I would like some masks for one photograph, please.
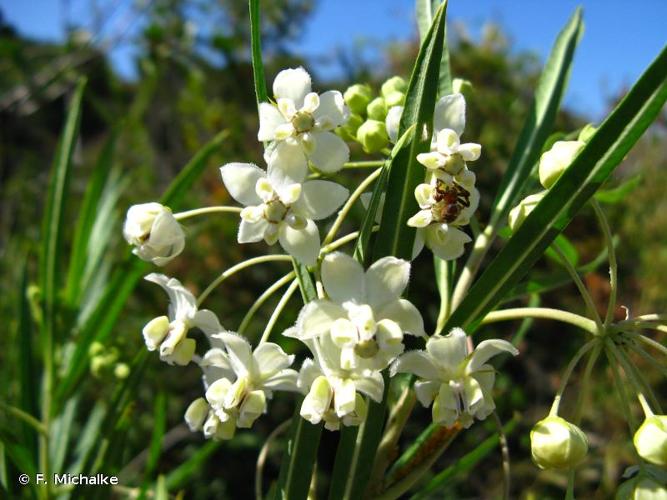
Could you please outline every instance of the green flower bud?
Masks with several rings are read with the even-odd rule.
[[[550,416],[536,423],[530,433],[532,457],[534,462],[542,469],[567,469],[577,466],[586,456],[588,449],[588,441],[585,434],[576,426],[557,416]]]
[[[588,143],[592,137],[597,131],[597,127],[596,127],[591,124],[586,124],[588,125],[584,126],[580,133],[579,132],[578,141],[580,141],[586,143]]]
[[[373,120],[384,121],[386,117],[388,110],[387,104],[384,98],[378,97],[371,101],[368,105],[366,109],[368,118]]]
[[[344,100],[353,113],[363,115],[372,97],[372,91],[369,85],[363,84],[356,84],[349,87],[344,93]]]
[[[557,141],[550,150],[542,154],[539,164],[539,176],[541,184],[547,189],[551,187],[583,148],[585,143],[581,141]]]
[[[615,495],[615,500],[667,500],[667,489],[652,478],[644,475],[640,475],[621,484]]]
[[[639,455],[647,461],[656,465],[667,466],[667,415],[652,415],[646,418],[635,434],[633,439],[634,445]]]
[[[407,90],[407,83],[402,77],[398,76],[394,76],[389,79],[382,84],[381,89],[381,94],[385,99],[392,94],[397,93],[404,94]]]
[[[374,120],[366,120],[357,131],[357,140],[362,146],[365,152],[370,153],[378,152],[389,145],[389,139],[384,122]]]
[[[543,191],[543,192],[527,196],[515,207],[510,212],[508,218],[508,223],[511,230],[515,232],[542,199],[546,195],[547,191]]]
[[[122,380],[128,377],[130,372],[129,366],[125,363],[117,363],[114,368],[114,376],[118,379]]]
[[[458,78],[454,78],[452,83],[453,93],[460,93],[467,97],[468,95],[472,93],[473,87],[470,81],[464,79]]]
[[[395,106],[403,106],[405,102],[405,94],[398,92],[393,92],[384,98],[388,109],[389,109]]]
[[[352,141],[356,140],[357,129],[358,130],[365,120],[360,114],[352,113],[349,118],[346,124],[341,127],[337,127],[334,131],[344,139]]]

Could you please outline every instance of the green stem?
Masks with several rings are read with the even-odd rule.
[[[642,393],[638,393],[637,396],[641,406],[646,418],[650,417],[654,415],[654,413],[651,408],[645,397]]]
[[[657,370],[661,372],[663,376],[667,378],[667,367],[665,364],[661,363],[652,356],[640,346],[636,344],[630,344],[629,347],[635,352],[645,359],[648,362]]]
[[[452,300],[451,311],[455,310],[461,302],[473,281],[496,233],[496,228],[490,223],[476,238],[471,252],[462,271],[453,293]]]
[[[379,176],[382,172],[382,168],[379,168],[369,175],[357,188],[351,195],[341,209],[331,228],[323,241],[323,246],[325,246],[331,242],[335,237],[352,207],[357,200],[366,190]]]
[[[604,331],[603,324],[593,300],[589,292],[580,277],[576,269],[572,265],[562,251],[557,245],[552,245],[551,247],[558,255],[560,257],[561,263],[570,275],[571,279],[573,280],[583,299],[589,312],[595,321],[595,322],[598,327],[598,334],[600,334]]]
[[[550,319],[574,325],[594,335],[598,332],[595,322],[583,316],[558,309],[535,307],[525,307],[521,308],[516,308],[494,311],[486,315],[480,324],[487,324],[502,321],[530,318]]]
[[[241,335],[248,326],[258,309],[278,290],[287,284],[295,278],[295,272],[292,271],[281,278],[263,292],[252,305],[244,317],[237,331]]]
[[[593,339],[582,346],[570,361],[563,376],[560,386],[556,395],[548,416],[557,416],[558,414],[560,403],[565,389],[574,369],[582,357],[600,340],[597,339]]]
[[[267,341],[280,315],[288,302],[300,284],[295,280],[288,288],[285,293],[276,306],[270,318],[260,339],[259,344],[261,344]]]
[[[246,268],[259,264],[269,262],[278,262],[283,261],[288,262],[292,262],[292,257],[288,255],[267,255],[246,260],[231,267],[219,275],[202,293],[197,300],[197,306],[200,306],[213,290],[229,277]]]
[[[582,415],[585,400],[587,396],[592,370],[598,358],[603,346],[603,342],[598,342],[595,346],[586,364],[582,381],[580,393],[575,412],[574,421],[575,425],[579,425]]]
[[[385,164],[385,160],[375,160],[373,161],[364,161],[350,162],[344,163],[343,167],[344,169],[365,168],[372,168],[381,167]]]
[[[662,410],[660,404],[642,373],[638,371],[624,350],[619,348],[611,342],[610,347],[620,362],[626,375],[632,384],[638,397],[644,398],[645,393],[650,399],[652,403],[661,414]]]
[[[39,420],[28,413],[14,406],[5,403],[0,401],[0,407],[4,409],[7,413],[21,420],[32,427],[39,433],[43,435],[47,435],[46,429],[42,423]]]
[[[511,465],[507,438],[503,429],[502,423],[496,411],[492,411],[492,415],[497,428],[502,459],[503,479],[503,500],[509,500],[510,496],[511,476]]]
[[[605,339],[605,351],[608,361],[621,403],[621,407],[629,427],[630,434],[633,435],[635,430],[638,428],[638,424],[632,412],[624,385],[623,384],[618,367],[618,363],[610,346],[614,343],[608,339]]]
[[[565,500],[575,500],[574,490],[575,484],[575,475],[576,473],[573,467],[568,473],[568,477],[567,488],[565,498]]]
[[[255,494],[256,500],[263,500],[263,494],[262,479],[264,468],[270,447],[277,437],[288,429],[291,424],[291,419],[288,419],[281,424],[272,431],[267,438],[259,453],[256,465],[255,482]]]
[[[260,103],[268,101],[268,96],[262,58],[260,26],[260,0],[249,0],[249,10],[251,33],[251,48],[253,72],[255,90],[258,107]]]
[[[610,284],[610,297],[604,324],[606,328],[611,324],[615,312],[618,287],[618,266],[610,227],[607,219],[601,207],[595,198],[591,198],[592,205],[604,235],[605,242],[608,249]]]
[[[182,212],[174,214],[175,220],[182,220],[193,217],[213,213],[240,213],[243,209],[239,207],[227,206],[213,206],[211,207],[205,207]]]

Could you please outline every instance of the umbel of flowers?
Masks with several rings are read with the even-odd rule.
[[[243,208],[221,207],[220,211],[237,211],[240,215],[238,243],[263,242],[271,247],[277,243],[299,263],[315,267],[320,278],[320,297],[304,305],[295,323],[283,335],[300,340],[311,353],[298,372],[292,368],[294,357],[263,337],[254,349],[244,336],[225,330],[212,311],[200,308],[200,301],[176,279],[153,273],[145,278],[160,285],[170,296],[169,314],[152,319],[142,331],[148,350],[159,350],[161,359],[171,364],[186,365],[193,361],[201,367],[204,393],[186,409],[185,418],[190,428],[214,439],[232,439],[237,428],[249,428],[268,408],[268,403],[276,391],[300,392],[304,395],[299,414],[313,424],[323,422],[328,430],[362,423],[370,400],[381,402],[386,384],[382,372],[391,367],[390,376],[407,371],[418,376],[415,389],[422,404],[433,405],[434,421],[442,425],[471,425],[474,418],[485,419],[494,408],[492,393],[495,371],[486,361],[502,351],[517,354],[516,348],[504,341],[485,341],[469,353],[464,332],[458,328],[446,336],[427,336],[420,311],[403,296],[410,280],[411,262],[389,256],[376,261],[366,269],[348,254],[322,249],[318,223],[332,216],[349,198],[349,190],[334,181],[311,178],[310,171],[326,175],[340,171],[349,157],[349,149],[342,137],[356,136],[366,151],[378,151],[395,139],[407,85],[399,76],[384,83],[380,96],[373,99],[368,86],[351,87],[344,96],[339,91],[312,92],[310,75],[301,67],[280,72],[273,83],[274,101],[259,105],[260,127],[257,138],[265,144],[266,170],[251,163],[233,162],[221,167],[222,181],[230,194]],[[466,165],[480,157],[480,145],[459,142],[465,123],[465,101],[461,93],[443,97],[437,104],[432,151],[417,158],[425,167],[425,181],[415,193],[421,209],[408,223],[419,228],[415,252],[425,245],[442,258],[453,259],[461,255],[464,243],[471,240],[463,230],[478,206],[479,198],[474,175]],[[155,202],[131,207],[123,232],[139,257],[162,266],[182,252],[186,236],[178,221],[200,213],[196,210],[175,215],[167,208]],[[405,352],[405,334],[426,340],[426,350]],[[350,117],[365,117],[367,121],[352,134],[345,128]],[[205,345],[198,346],[190,331],[194,327],[205,333]],[[378,143],[374,126],[386,138]]]

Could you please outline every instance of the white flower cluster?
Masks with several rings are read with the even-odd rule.
[[[340,170],[350,155],[346,143],[332,132],[347,122],[349,111],[340,92],[334,91],[312,93],[310,75],[299,68],[280,71],[273,84],[274,102],[260,104],[259,140],[265,143],[266,171],[251,163],[230,163],[221,167],[221,177],[230,195],[241,205],[238,243],[278,243],[296,260],[308,266],[319,265],[319,299],[307,303],[300,312],[295,325],[282,334],[305,343],[313,356],[303,362],[299,372],[291,368],[294,358],[275,343],[260,341],[255,350],[243,336],[226,330],[211,311],[199,308],[198,299],[177,280],[155,272],[145,278],[161,286],[171,298],[168,315],[153,319],[142,330],[146,346],[170,364],[186,365],[193,361],[202,369],[205,394],[189,405],[184,418],[192,431],[201,430],[207,438],[230,439],[238,428],[249,428],[264,412],[275,391],[299,391],[305,395],[299,412],[304,419],[332,430],[362,423],[368,411],[367,398],[380,403],[385,391],[384,369],[392,376],[409,371],[418,377],[415,387],[418,398],[426,407],[432,404],[434,421],[443,425],[470,425],[474,418],[484,419],[493,409],[492,389],[495,373],[486,360],[501,352],[518,353],[510,343],[498,340],[483,341],[474,352],[468,352],[466,333],[457,328],[447,336],[427,337],[420,311],[403,297],[410,277],[410,262],[389,256],[376,261],[366,271],[358,261],[340,251],[321,256],[320,237],[316,222],[332,215],[349,197],[348,189],[328,180],[308,180],[309,168],[325,175]],[[480,145],[459,143],[465,120],[465,102],[461,93],[443,97],[437,104],[432,151],[416,158],[427,168],[426,182],[415,191],[421,210],[408,223],[418,229],[416,253],[425,245],[445,260],[459,257],[469,237],[458,228],[468,223],[479,202],[474,175],[465,164],[480,157]],[[184,233],[170,209],[155,202],[130,208],[123,233],[139,257],[162,266],[184,250]],[[427,338],[425,351],[405,352],[404,335]],[[395,141],[401,108],[395,107],[387,114],[386,129]],[[196,327],[206,335],[208,347],[203,353],[189,332]],[[387,84],[384,94],[395,96]],[[393,79],[394,87],[404,81]]]

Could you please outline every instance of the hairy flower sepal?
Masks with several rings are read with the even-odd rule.
[[[634,435],[633,442],[638,454],[647,461],[654,464],[662,466],[667,466],[667,415],[649,415],[644,421]]]
[[[363,362],[376,369],[383,369],[404,350],[403,339],[404,333],[420,336],[425,336],[422,317],[419,312],[409,301],[400,298],[408,283],[410,268],[409,262],[393,257],[386,257],[376,262],[365,272],[358,262],[346,254],[335,252],[325,258],[321,266],[322,284],[329,298],[310,302],[300,312],[296,325],[295,336],[303,341],[324,336],[330,337],[333,343],[340,348],[340,366],[344,369],[353,369]]]
[[[390,372],[392,376],[398,373],[412,373],[419,378],[414,387],[418,399],[425,408],[433,404],[432,415],[435,423],[449,427],[458,421],[466,428],[473,424],[474,418],[484,420],[495,408],[492,396],[492,390],[495,379],[495,369],[486,362],[492,357],[503,352],[517,355],[518,351],[513,345],[504,340],[494,339],[481,342],[473,352],[469,352],[465,332],[459,328],[455,328],[446,336],[433,336],[427,341],[425,350],[408,352],[399,357],[391,367]]]
[[[302,183],[303,179],[293,175],[285,175],[285,170],[276,165],[270,166],[267,173],[255,165],[247,163],[231,163],[221,167],[222,179],[232,197],[247,207],[242,210],[238,238],[239,243],[257,242],[264,239],[267,244],[272,245],[279,241],[282,247],[299,261],[307,265],[313,265],[316,261],[320,247],[320,236],[314,221],[328,217],[338,209],[349,195],[347,189],[333,182],[321,180],[310,180]]]
[[[343,140],[332,132],[335,128],[345,124],[350,114],[340,91],[329,91],[319,94],[311,92],[311,77],[302,67],[280,71],[273,82],[273,91],[276,103],[260,103],[259,108],[260,127],[257,138],[261,141],[273,141],[266,154],[267,163],[289,163],[291,169],[305,176],[308,160],[319,170],[329,173],[338,171],[349,158],[349,148]]]
[[[134,246],[133,253],[143,260],[162,266],[166,264],[183,251],[185,244],[185,234],[169,208],[158,203],[152,202],[130,206],[128,210],[123,228],[123,234],[127,242]]]
[[[532,459],[541,469],[568,469],[576,466],[583,461],[588,451],[588,441],[586,436],[580,428],[562,418],[555,415],[551,415],[535,424],[530,434]]]
[[[219,333],[223,329],[214,313],[209,310],[199,310],[194,295],[182,285],[179,280],[155,273],[151,273],[145,277],[146,280],[157,284],[165,290],[170,300],[168,315],[155,318],[146,324],[142,332],[145,343],[149,351],[159,350],[161,359],[171,364],[186,365],[192,360],[196,346],[196,340],[186,337],[190,328],[197,327],[209,336]]]

